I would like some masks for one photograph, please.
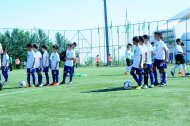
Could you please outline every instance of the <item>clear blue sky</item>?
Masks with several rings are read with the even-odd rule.
[[[103,0],[0,0],[0,28],[16,28],[14,27],[23,28],[32,28],[37,27],[35,28],[56,29],[79,29],[95,27],[99,26],[104,26],[103,4]],[[190,0],[107,0],[108,12],[108,16],[109,24],[112,19],[113,25],[124,24],[125,18],[126,8],[128,8],[128,18],[132,23],[143,22],[144,20],[149,21],[157,20],[168,19],[174,16],[178,13],[190,7]]]

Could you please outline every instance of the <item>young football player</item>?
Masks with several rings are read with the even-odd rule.
[[[112,62],[112,58],[111,54],[109,54],[108,59],[108,66],[112,67],[111,66]]]
[[[41,74],[42,70],[42,55],[38,49],[39,49],[39,46],[36,44],[34,44],[33,47],[33,51],[35,52],[36,58],[36,72],[38,76],[38,86],[41,87],[43,86],[42,81],[42,72]]]
[[[142,75],[143,69],[142,71],[143,66],[143,62],[142,57],[143,54],[141,46],[139,44],[139,37],[135,37],[133,38],[134,52],[133,64],[132,67],[131,72],[130,72],[134,79],[138,84],[139,85],[135,88],[138,90],[140,90],[142,86]],[[138,74],[138,78],[137,76]]]
[[[127,47],[127,49],[125,53],[126,63],[126,68],[125,72],[126,76],[128,73],[129,71],[130,73],[133,61],[133,55],[132,48],[132,44],[128,44]]]
[[[159,71],[161,75],[162,73],[162,80],[160,84],[161,88],[162,87],[165,86],[165,81],[164,83],[166,76],[165,66],[167,59],[167,51],[163,41],[161,40],[162,38],[162,33],[160,32],[155,32],[154,35],[155,41],[156,39],[155,46],[155,56],[153,68],[154,76],[155,81],[154,84],[157,85],[159,84],[158,81],[157,72],[156,67]]]
[[[8,76],[9,62],[9,54],[8,56],[6,48],[3,48],[3,54],[2,67],[2,73],[4,77],[5,81],[2,83],[5,84],[8,82]]]
[[[52,46],[53,50],[53,51],[50,57],[51,67],[52,73],[53,83],[50,85],[57,86],[59,85],[58,81],[59,83],[59,66],[60,58],[58,53],[57,52],[59,47],[57,46],[59,45],[54,45]]]
[[[27,60],[27,79],[28,85],[29,87],[33,87],[37,84],[35,84],[36,80],[35,74],[36,70],[36,65],[35,67],[36,63],[36,57],[35,53],[32,49],[32,44],[28,44],[26,45],[28,53]],[[33,84],[31,86],[30,83],[30,75],[32,75]]]
[[[146,45],[147,49],[147,66],[145,70],[144,71],[145,76],[143,77],[145,77],[144,80],[144,84],[145,84],[144,88],[147,88],[148,86],[148,81],[150,75],[150,80],[151,84],[150,87],[153,88],[154,86],[154,77],[152,69],[152,60],[154,55],[153,52],[153,48],[151,44],[149,42],[149,36],[147,35],[143,35],[144,43]]]
[[[100,59],[98,54],[96,57],[96,66],[99,67],[100,63]]]
[[[178,38],[177,40],[176,38],[176,44],[177,44],[175,48],[175,58],[176,64],[171,71],[171,75],[174,76],[175,71],[178,67],[179,69],[181,64],[182,65],[184,70],[185,75],[187,75],[187,71],[184,57],[183,55],[185,54],[183,51],[181,44],[182,44],[182,40]]]
[[[42,48],[43,54],[42,61],[43,71],[45,74],[46,78],[46,82],[45,86],[49,86],[50,82],[49,84],[49,73],[48,75],[49,71],[49,53],[47,52],[47,48],[48,49],[46,45],[43,45]]]
[[[62,80],[61,84],[65,84],[66,83],[66,79],[68,72],[70,76],[70,78],[69,84],[72,84],[73,70],[73,64],[75,57],[74,51],[72,49],[72,44],[68,44],[68,47],[66,53],[66,60],[64,68],[64,72],[63,81]]]

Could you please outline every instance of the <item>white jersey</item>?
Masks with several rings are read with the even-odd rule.
[[[51,68],[52,70],[56,70],[57,61],[58,63],[60,60],[59,54],[57,52],[55,53],[53,52],[50,57],[51,63]],[[58,68],[59,70],[59,65]]]
[[[42,61],[41,63],[42,58],[42,54],[38,51],[36,53],[36,68],[38,68],[42,66]]]
[[[27,68],[31,69],[32,67],[33,69],[33,65],[34,61],[36,58],[35,52],[32,50],[33,51],[28,51],[27,62]],[[35,65],[34,63],[34,67],[35,69]]]
[[[67,50],[66,53],[66,57],[69,58],[75,58],[75,54],[73,50],[69,51],[71,50]],[[66,60],[65,65],[68,66],[73,67],[73,61],[75,60]]]
[[[9,66],[9,55],[7,54],[3,54],[3,57],[2,66],[5,66],[3,67],[7,66],[6,67]],[[8,64],[7,61],[7,59],[8,60]],[[7,62],[7,65],[6,64]]]
[[[154,51],[152,46],[149,42],[146,44],[147,50],[147,64],[152,64],[152,52]]]
[[[183,53],[183,51],[182,46],[178,45],[176,45],[175,50],[175,55],[182,53]]]
[[[133,65],[132,66],[136,68],[139,68],[140,60],[140,58],[142,55],[143,54],[142,49],[140,45],[134,47],[134,52]],[[143,66],[143,62],[141,62],[141,69]]]
[[[142,61],[144,65],[146,58],[145,60],[146,56],[145,54],[147,53],[147,49],[146,45],[142,44],[144,45],[141,45],[142,51]]]
[[[49,65],[49,54],[46,50],[43,54],[42,62],[43,66],[48,67]],[[47,64],[46,62],[47,60]]]
[[[126,50],[125,54],[125,58],[132,59],[133,59],[133,52],[131,50],[130,48],[130,50]]]
[[[166,48],[166,47],[163,41],[161,39],[159,42],[158,40],[155,44],[155,58],[159,60],[165,60],[165,55],[164,48]]]

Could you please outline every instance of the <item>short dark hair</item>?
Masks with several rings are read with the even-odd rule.
[[[7,51],[6,47],[3,47],[3,51]]]
[[[33,44],[33,46],[32,47],[36,49],[40,48],[39,47],[37,44]]]
[[[154,45],[154,42],[151,42],[151,45]]]
[[[132,45],[133,44],[129,43],[128,42],[127,47],[130,46],[132,47]]]
[[[149,41],[150,37],[149,36],[145,34],[144,36],[143,34],[143,37],[144,39],[148,39]]]
[[[53,45],[52,48],[55,49],[59,49],[59,46],[57,45]]]
[[[176,43],[180,42],[181,40],[182,39],[178,38],[176,39]]]
[[[49,48],[45,45],[42,45],[42,48],[46,50]]]
[[[154,32],[154,35],[162,36],[162,32],[156,31],[158,32]]]
[[[30,48],[28,47],[32,48],[32,43],[31,45],[30,43],[25,46],[27,47]]]
[[[139,39],[143,44],[144,42],[143,36],[139,36]]]
[[[74,41],[73,44],[76,48],[77,44],[76,41],[75,43]]]
[[[140,41],[138,36],[135,36],[135,38],[134,36],[132,40],[138,43],[140,42],[138,41]]]

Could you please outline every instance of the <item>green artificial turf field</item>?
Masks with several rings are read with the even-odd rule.
[[[132,81],[133,85],[137,86],[131,76],[124,75],[124,67],[106,67],[104,68],[80,68],[76,70],[76,73],[84,73],[88,75],[87,77],[74,77],[73,85],[67,85],[55,87],[29,88],[18,88],[18,82],[22,80],[26,80],[26,74],[25,70],[14,71],[9,73],[10,82],[0,91],[0,126],[12,126],[10,125],[19,126],[62,126],[190,126],[190,77],[180,77],[177,75],[173,78],[168,72],[168,85],[165,87],[156,87],[152,89],[136,90],[123,90],[123,83],[126,79]],[[62,73],[63,69],[60,69],[60,81],[62,81]]]

